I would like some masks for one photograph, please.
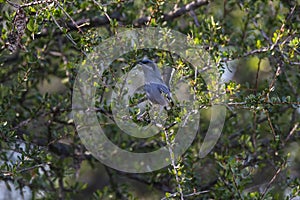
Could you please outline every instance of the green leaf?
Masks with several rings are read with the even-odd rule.
[[[35,33],[33,32],[37,32],[38,28],[38,26],[33,18],[30,18],[29,22],[27,24],[27,28],[30,32]]]

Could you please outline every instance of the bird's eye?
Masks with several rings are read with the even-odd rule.
[[[153,63],[148,59],[144,59],[140,62],[144,64]]]

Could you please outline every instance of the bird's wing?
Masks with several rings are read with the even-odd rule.
[[[173,103],[172,95],[169,88],[165,85],[160,85],[160,87],[158,87],[159,90],[162,95],[168,100],[169,104],[169,105],[174,106],[174,101]]]
[[[157,88],[158,88],[160,93],[164,96],[170,101],[172,101],[172,97],[170,89],[165,85],[159,84],[157,84]]]
[[[166,94],[168,98],[172,98],[171,97],[170,89],[167,87],[163,85],[160,85],[160,87],[158,87],[161,94],[162,93]]]

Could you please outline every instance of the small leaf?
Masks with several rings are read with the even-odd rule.
[[[29,8],[30,12],[35,13],[37,12],[35,8],[36,7],[32,7],[30,6]]]
[[[259,40],[256,41],[256,46],[257,48],[261,48],[261,41]]]
[[[31,18],[28,23],[27,25],[27,29],[31,32],[34,32],[34,20]]]

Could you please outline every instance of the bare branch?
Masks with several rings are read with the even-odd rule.
[[[297,129],[299,124],[300,123],[296,123],[294,126],[285,140],[285,142],[287,142]]]
[[[276,172],[275,174],[272,178],[267,185],[260,198],[260,199],[264,199],[264,198],[268,191],[270,187],[277,177],[282,170],[283,168],[283,164]]]
[[[164,21],[169,21],[182,15],[188,12],[196,9],[204,5],[206,5],[210,2],[207,0],[196,0],[180,8],[174,10],[166,14],[164,14]]]
[[[163,15],[163,17],[162,21],[170,21],[183,15],[188,12],[192,11],[200,7],[208,4],[210,2],[207,0],[197,0],[187,4],[180,8],[176,8],[172,11]],[[106,16],[101,16],[88,19],[81,19],[76,22],[76,23],[80,28],[83,23],[89,27],[96,27],[106,25],[110,23],[110,20],[116,19],[118,21],[122,21],[124,20],[119,12],[114,12],[110,15],[110,19]],[[138,19],[133,22],[134,26],[138,27],[144,25],[150,21],[152,17],[148,16],[146,16]],[[76,29],[76,28],[73,23],[69,23],[68,25],[71,30]]]
[[[207,0],[197,0],[187,4],[180,8],[175,7],[173,11],[170,11],[170,12],[163,15],[162,21],[170,21],[181,16],[190,11],[192,11],[204,5],[206,5],[210,2]],[[142,17],[136,20],[133,24],[138,27],[147,23],[151,20],[151,17],[149,16],[145,16],[147,17]]]

